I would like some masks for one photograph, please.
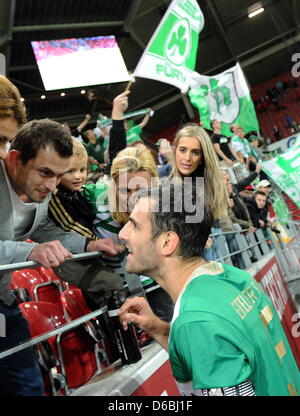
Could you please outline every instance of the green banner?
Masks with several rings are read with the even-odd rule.
[[[294,145],[290,149],[276,157],[268,161],[262,163],[262,168],[265,173],[291,198],[296,205],[300,208],[300,143],[296,141]]]
[[[276,215],[277,218],[281,220],[279,221],[282,223],[288,222],[287,221],[291,220],[291,215],[286,204],[280,195],[276,194],[272,199],[272,206]]]
[[[259,132],[259,126],[254,106],[250,94],[250,92],[240,65],[236,65],[220,74],[211,77],[202,75],[194,72],[190,91],[189,92],[190,102],[198,109],[203,126],[208,129],[211,129],[210,122],[215,119],[222,122],[222,128],[221,133],[227,136],[233,135],[229,127],[233,124],[238,124],[244,129],[246,133],[253,130]]]
[[[204,25],[204,17],[198,4],[197,0],[173,0],[169,6],[159,25],[148,44],[133,74],[134,77],[140,77],[153,79],[173,85],[179,88],[182,92],[186,92],[189,88],[192,75],[195,68],[198,44],[199,34]]]

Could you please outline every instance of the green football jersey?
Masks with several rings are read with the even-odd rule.
[[[95,216],[94,227],[98,235],[102,238],[111,238],[115,241],[119,242],[118,235],[122,227],[119,223],[112,218],[109,208],[108,195],[108,186],[107,182],[102,180],[94,184],[89,184],[85,186],[82,192],[83,196],[90,202],[93,213]]]
[[[140,125],[137,125],[128,130],[127,134],[126,132],[126,137],[127,145],[129,145],[135,141],[141,141],[142,143],[142,140],[140,136],[141,131],[142,133],[142,127],[141,129]]]
[[[299,371],[278,316],[269,298],[251,275],[230,265],[211,262],[195,270],[176,302],[169,338],[169,353],[173,374],[183,394],[197,394],[197,390],[231,387],[250,379],[258,396],[278,396],[299,395],[300,383]]]
[[[244,153],[245,157],[249,157],[248,156],[251,152],[251,148],[249,143],[247,139],[244,138],[243,141],[244,149]]]

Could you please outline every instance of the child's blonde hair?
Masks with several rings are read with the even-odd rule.
[[[73,137],[72,136],[73,152],[73,156],[77,156],[81,158],[82,158],[85,156],[87,157],[88,155],[85,146],[77,139]]]

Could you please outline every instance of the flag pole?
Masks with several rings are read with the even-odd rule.
[[[130,90],[131,86],[133,83],[133,82],[134,81],[130,80],[127,85],[125,91],[125,92],[129,90]]]

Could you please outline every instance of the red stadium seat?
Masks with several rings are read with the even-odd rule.
[[[12,272],[12,281],[11,283],[14,288],[24,287],[32,289],[31,288],[38,284],[45,283],[47,280],[35,269],[23,269],[16,271]]]
[[[65,290],[61,295],[61,299],[62,303],[68,314],[71,320],[76,319],[91,312],[91,310],[86,303],[84,298],[80,289],[76,288],[77,289],[73,289]]]
[[[96,348],[99,360],[100,368],[107,367],[110,363],[107,352],[111,353],[110,348],[112,343],[107,341],[107,334],[103,331],[102,327],[106,326],[105,322],[104,322],[102,317],[99,316],[90,320],[85,323],[87,331],[93,338],[97,344],[97,348]],[[61,295],[61,300],[62,304],[68,315],[71,320],[77,319],[83,316],[92,312],[86,303],[84,298],[80,289],[76,288],[77,289],[73,289],[65,290]]]
[[[43,267],[37,267],[36,269],[38,270],[41,275],[45,277],[46,281],[53,281],[60,284],[62,289],[63,290],[67,289],[76,288],[77,290],[77,287],[72,284],[69,283],[64,281],[56,274],[52,268],[49,268],[47,269]]]
[[[298,124],[300,123],[299,110],[299,98],[296,93],[297,89],[288,88],[280,99],[280,108],[279,112],[274,106],[262,109],[260,104],[256,105],[258,119],[262,136],[266,138],[273,138],[273,126],[278,126],[283,138],[290,136],[292,134],[291,130],[287,125],[285,118],[285,114],[289,114]],[[252,90],[252,98],[265,96],[266,90],[275,86],[277,82],[286,79],[288,84],[290,79],[290,73],[281,74],[262,83],[253,87]]]
[[[61,281],[61,280],[56,274],[52,268],[49,268],[47,269],[41,266],[42,267],[37,267],[36,269],[39,273],[39,274],[45,278],[45,281]]]
[[[55,371],[48,375],[50,379],[53,379],[53,374],[57,373],[65,379],[66,383],[65,389],[61,384],[59,394],[65,393],[68,394],[71,390],[81,386],[93,377],[97,370],[97,364],[95,354],[95,346],[94,342],[83,327],[77,327],[52,337],[48,339],[48,347],[55,358]],[[29,325],[30,331],[32,337],[37,336],[55,329],[63,325],[67,322],[60,310],[56,305],[48,302],[27,302],[19,305],[22,312]],[[44,349],[40,347],[40,354],[44,355]],[[52,388],[52,394],[56,394],[55,389]]]
[[[29,323],[30,331],[32,337],[38,336],[46,332],[48,332],[67,323],[67,321],[60,311],[57,306],[49,302],[36,302],[32,301],[18,305],[21,309],[23,314]]]
[[[35,269],[25,269],[21,270],[12,272],[12,276],[11,289],[19,289],[24,288],[28,291],[30,298],[34,301],[42,301],[54,303],[56,305],[60,308],[61,312],[64,312],[63,305],[62,307],[60,296],[62,289],[61,285],[59,281],[51,281],[43,274],[41,274],[39,270]]]

